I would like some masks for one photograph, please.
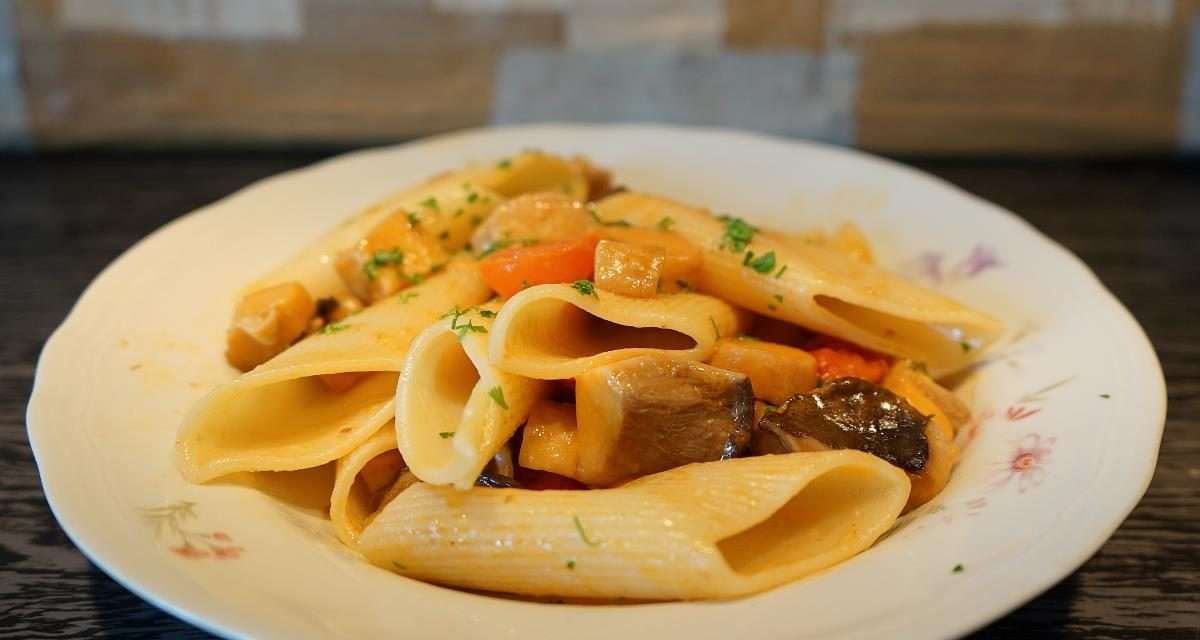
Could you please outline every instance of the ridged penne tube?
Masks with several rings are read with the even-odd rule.
[[[885,353],[924,362],[935,377],[961,369],[998,336],[1003,325],[989,316],[831,248],[788,242],[770,232],[748,233],[745,227],[740,238],[753,237],[748,243],[724,237],[728,226],[705,211],[663,198],[628,191],[606,198],[597,204],[598,215],[605,220],[624,220],[636,226],[653,227],[666,217],[673,221],[672,229],[704,251],[698,288],[761,314],[790,322]]]
[[[186,417],[175,442],[176,465],[187,479],[198,483],[237,471],[287,471],[317,466],[346,455],[394,416],[393,405],[396,380],[411,340],[452,306],[478,304],[490,295],[472,260],[464,257],[452,260],[441,274],[331,326],[331,330],[310,336],[248,373],[211,391]],[[345,391],[335,391],[316,376],[364,372],[366,376]]]
[[[578,491],[539,491],[475,488],[467,492],[420,484],[407,489],[384,507],[359,537],[359,550],[374,564],[419,579],[466,588],[539,596],[665,600],[737,597],[762,591],[836,564],[864,550],[893,525],[909,494],[909,480],[903,471],[871,455],[855,451],[794,453],[693,464],[645,477],[613,489]]]
[[[379,457],[394,454],[398,461],[400,456],[394,453],[397,449],[394,426],[390,423],[385,425],[367,440],[345,456],[337,460],[334,486],[331,494],[329,512],[336,536],[347,546],[353,547],[367,520],[375,510],[374,503],[380,491],[359,477],[365,468]]]
[[[533,404],[542,397],[546,383],[501,371],[492,365],[488,353],[487,335],[498,304],[478,309],[460,310],[428,327],[415,339],[404,364],[396,391],[396,437],[400,451],[414,475],[426,483],[454,485],[462,490],[472,486],[479,474],[525,420]]]
[[[498,194],[468,181],[475,174],[469,170],[441,176],[396,194],[371,206],[335,227],[255,282],[244,289],[244,293],[286,282],[299,282],[313,298],[345,296],[350,291],[333,266],[338,253],[354,247],[379,223],[395,213],[411,212],[421,220],[421,230],[430,242],[439,242],[449,252],[460,250],[465,246],[475,226],[505,199]]]
[[[683,293],[660,295],[653,298],[632,298],[597,289],[584,293],[570,285],[549,284],[532,287],[513,296],[501,309],[490,335],[491,362],[504,371],[539,379],[570,379],[593,367],[654,351],[666,351],[685,359],[702,360],[710,355],[718,338],[736,336],[746,326],[746,315],[724,301],[703,294]]]

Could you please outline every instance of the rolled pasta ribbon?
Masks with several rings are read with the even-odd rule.
[[[759,592],[827,568],[864,550],[891,527],[907,500],[910,482],[904,472],[869,454],[855,451],[829,451],[754,457],[688,465],[635,480],[614,489],[582,491],[539,491],[475,488],[466,493],[424,484],[410,487],[385,506],[360,536],[359,550],[374,564],[415,578],[459,587],[537,596],[665,600],[735,597]]]
[[[360,478],[360,474],[371,465],[391,464],[393,455],[398,466],[396,472],[403,472],[403,464],[397,450],[394,425],[387,423],[366,441],[345,456],[337,460],[334,485],[331,494],[329,512],[336,536],[347,546],[354,547],[358,537],[369,518],[383,502],[389,492],[386,487],[371,486],[378,480],[374,478]],[[391,478],[390,486],[398,478]]]
[[[471,259],[465,257],[452,260],[442,273],[370,308],[305,339],[250,372],[212,391],[186,416],[175,443],[175,464],[188,481],[201,482],[238,471],[279,471],[303,469],[330,462],[349,453],[392,418],[397,376],[413,337],[452,306],[478,304],[491,294]],[[351,373],[370,373],[345,391],[334,391],[316,376]]]
[[[665,351],[682,358],[702,361],[710,355],[718,339],[737,335],[747,325],[747,315],[720,299],[696,293],[666,294],[647,299],[630,297],[595,289],[586,294],[570,285],[549,284],[532,287],[513,296],[502,308],[491,331],[489,348],[491,360],[500,370],[532,378],[548,380],[572,378],[594,367],[654,351]]]
[[[482,186],[510,198],[523,194],[544,191],[563,193],[577,200],[587,200],[589,195],[587,179],[580,165],[556,155],[535,150],[527,150],[509,159],[503,160],[489,167],[476,169],[472,173],[472,179]]]
[[[833,249],[788,241],[767,232],[754,233],[744,226],[734,238],[725,237],[730,227],[704,210],[659,197],[627,191],[604,199],[597,204],[597,214],[604,220],[624,220],[636,226],[652,227],[665,218],[673,219],[672,229],[703,250],[698,288],[756,312],[843,339],[883,353],[924,362],[935,378],[963,368],[1000,334],[1004,326],[990,316]]]
[[[482,470],[526,419],[533,404],[542,397],[547,383],[498,370],[488,356],[487,336],[498,304],[478,309],[459,310],[427,328],[415,339],[402,369],[396,391],[396,438],[400,451],[414,475],[424,482],[466,489],[472,486]]]
[[[443,175],[389,197],[369,207],[332,229],[243,290],[243,294],[286,282],[300,282],[314,299],[349,295],[350,291],[333,266],[339,252],[353,247],[381,222],[393,214],[409,212],[420,217],[423,233],[433,242],[440,242],[447,251],[457,251],[465,246],[475,226],[489,215],[493,208],[504,200],[502,196],[470,181],[473,172],[463,171]]]

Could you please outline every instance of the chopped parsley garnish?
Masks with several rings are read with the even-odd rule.
[[[457,305],[442,316],[442,318],[451,317],[450,329],[456,333],[460,341],[469,333],[488,333],[487,328],[480,325],[476,325],[469,317],[465,323],[459,322],[462,317],[474,310],[473,308],[461,309]]]
[[[566,563],[566,568],[570,570],[574,570],[576,566],[576,564],[575,560],[568,560]]]
[[[966,341],[960,341],[960,347],[965,355],[967,353],[972,349],[972,345]]]
[[[1099,394],[1100,397],[1104,399],[1110,399],[1111,397],[1111,395],[1107,393],[1102,393],[1104,394]]]
[[[407,218],[411,226],[416,226],[420,224],[421,220],[419,214],[412,212],[406,212]]]
[[[486,309],[481,309],[477,311],[481,317],[486,318],[493,318],[496,316],[496,312]]]
[[[421,274],[417,274],[405,275],[404,277],[408,280],[413,284],[421,284],[426,278],[425,274]]]
[[[420,204],[425,207],[435,211],[439,210],[439,206],[437,201],[435,197],[431,196],[423,200],[422,200]]]
[[[599,298],[595,290],[595,286],[593,282],[589,280],[577,280],[569,286],[576,290],[582,295],[590,295]]]
[[[397,301],[402,304],[407,302],[419,296],[419,292],[410,292],[401,293],[397,298]]]
[[[768,310],[773,311],[777,311],[778,309],[777,305],[773,304],[768,304]]]
[[[469,332],[486,334],[488,332],[486,328],[482,326],[474,324],[472,320],[468,319],[466,323],[454,326],[454,321],[452,321],[452,328],[457,334],[459,339],[462,340]]]
[[[955,565],[952,570],[952,573],[959,574],[957,573],[962,573],[965,569],[964,565],[960,563]]]
[[[725,223],[725,230],[721,240],[720,248],[736,252],[744,251],[751,242],[758,229],[739,218],[722,215],[717,218]]]
[[[743,263],[746,266],[761,274],[767,274],[774,270],[776,263],[776,257],[774,251],[770,251],[762,255],[756,257],[753,252],[747,250]]]
[[[367,276],[369,280],[374,280],[378,276],[378,271],[381,267],[394,264],[399,265],[403,263],[403,254],[397,246],[391,249],[375,251],[371,256],[363,265],[362,270]]]
[[[599,542],[591,540],[587,534],[578,515],[572,515],[573,522],[579,536],[584,543],[589,546],[597,546]]]
[[[473,203],[475,202],[480,198],[477,192],[472,191],[468,194],[466,199],[468,203]]]
[[[666,231],[671,229],[675,223],[674,219],[668,216],[665,216],[659,220],[656,225],[658,229]]]
[[[784,301],[784,297],[780,294],[775,294],[772,296],[777,302],[781,303]]]
[[[600,218],[594,207],[589,207],[588,211],[596,223],[606,227],[632,227],[631,223],[625,220],[616,220],[608,221]]]
[[[506,169],[510,168],[512,163],[510,158],[503,158],[496,164],[497,168],[502,169]]]
[[[350,328],[350,326],[342,323],[333,322],[324,326],[318,332],[325,335],[336,333]]]
[[[443,439],[449,439],[455,436],[456,432],[452,431],[446,432],[439,432],[439,437]]]
[[[392,563],[395,568],[402,571],[406,570],[406,566],[398,561],[393,560]]]
[[[709,316],[710,323],[714,331],[716,338],[719,339],[721,338],[721,333],[719,328],[715,320],[712,316]]]
[[[489,397],[498,405],[505,410],[510,409],[504,397],[503,390],[500,386],[493,386],[488,393]]]
[[[764,413],[773,413],[779,410],[778,406],[764,401]]]
[[[928,368],[926,363],[922,361],[912,361],[910,364],[910,368],[914,370],[927,375],[928,373]]]
[[[776,273],[774,277],[777,279],[781,277],[786,270],[788,269],[788,264],[787,266],[786,264],[781,266],[779,270]]]
[[[483,221],[483,217],[476,214],[471,217],[470,222],[472,225],[478,227]]]

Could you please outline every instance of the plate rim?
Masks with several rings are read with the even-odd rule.
[[[253,637],[264,630],[244,627],[237,619],[223,621],[191,610],[187,602],[177,602],[156,593],[156,586],[126,575],[116,560],[106,560],[104,552],[92,546],[72,524],[73,515],[64,511],[54,496],[61,490],[48,475],[44,461],[51,456],[38,441],[37,408],[47,400],[45,365],[49,354],[59,348],[79,319],[79,309],[116,267],[137,251],[187,221],[205,214],[210,208],[275,181],[315,171],[333,163],[410,148],[504,131],[512,133],[553,131],[568,137],[579,131],[632,131],[647,135],[667,133],[734,137],[754,143],[769,143],[846,157],[858,162],[875,166],[923,184],[924,188],[947,190],[1015,223],[1051,251],[1069,260],[1100,296],[1129,337],[1130,352],[1140,357],[1152,375],[1142,379],[1148,396],[1154,403],[1144,420],[1154,431],[1143,436],[1152,440],[1140,482],[1121,493],[1122,500],[1115,500],[1106,524],[1091,530],[1086,543],[1078,544],[1069,558],[1061,558],[1049,569],[1045,564],[1034,581],[1017,593],[1011,590],[949,624],[942,622],[929,626],[943,637],[958,637],[976,630],[1026,604],[1074,572],[1102,547],[1140,502],[1155,475],[1165,425],[1167,401],[1165,379],[1157,354],[1147,334],[1131,313],[1081,258],[1015,213],[963,189],[939,177],[891,159],[858,150],[810,140],[787,138],[738,129],[645,123],[593,123],[549,122],[529,125],[482,126],[458,130],[399,143],[356,149],[258,179],[216,200],[178,216],[136,241],[108,264],[89,282],[45,343],[38,355],[30,398],[26,408],[26,430],[45,498],[55,519],[71,541],[90,562],[121,585],[155,607],[191,625],[224,638]]]

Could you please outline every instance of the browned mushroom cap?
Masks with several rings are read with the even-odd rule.
[[[856,449],[870,453],[908,472],[918,473],[924,469],[930,452],[924,429],[929,419],[920,413],[899,396],[879,386],[858,378],[841,378],[828,383],[813,393],[793,396],[775,412],[764,415],[753,443],[754,453],[773,453],[783,451],[810,450],[822,446],[833,449]]]
[[[576,380],[576,390],[579,455],[577,478],[591,485],[606,486],[694,462],[710,461],[734,456],[746,446],[752,422],[753,400],[749,381],[744,375],[693,362],[684,361],[661,355],[646,355],[590,370]]]

